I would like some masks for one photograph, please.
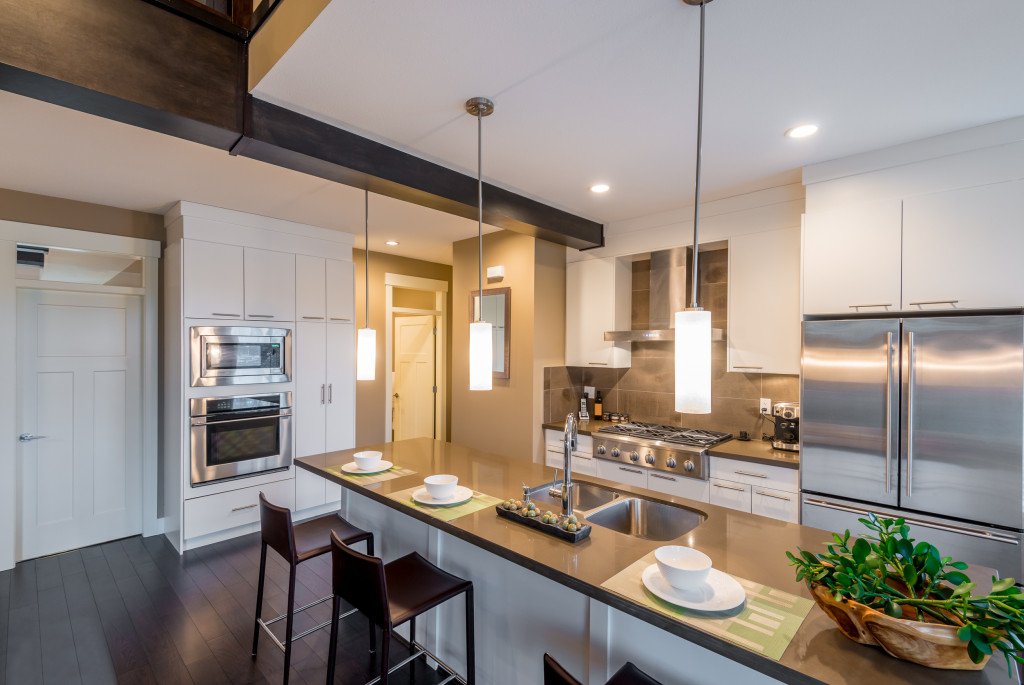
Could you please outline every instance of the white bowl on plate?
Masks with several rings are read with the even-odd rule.
[[[655,550],[655,558],[659,571],[672,586],[678,589],[691,589],[699,586],[705,582],[712,567],[711,559],[705,554],[693,548],[673,545],[660,547]]]
[[[454,496],[456,488],[458,484],[458,477],[453,475],[442,474],[429,476],[424,479],[424,485],[431,498],[437,500],[444,500],[449,499]]]
[[[353,459],[360,470],[371,470],[377,467],[380,463],[382,459],[382,452],[378,451],[360,451],[353,454]]]

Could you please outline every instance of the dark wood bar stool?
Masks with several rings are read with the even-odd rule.
[[[631,663],[629,661],[613,675],[606,685],[660,685],[660,683],[649,676]],[[581,685],[580,681],[571,676],[550,654],[544,654],[544,685]]]
[[[365,541],[368,553],[373,555],[373,534],[355,527],[337,514],[327,514],[293,526],[290,509],[271,504],[261,492],[259,496],[262,542],[252,650],[252,658],[256,657],[261,629],[266,631],[271,640],[284,652],[284,683],[288,684],[292,643],[332,623],[328,621],[293,636],[293,621],[296,614],[333,599],[333,626],[336,630],[340,606],[335,595],[325,597],[295,609],[295,587],[298,564],[330,552],[332,536],[349,544]],[[266,621],[261,620],[266,572],[267,548],[272,548],[289,563],[289,583],[286,613]],[[270,629],[270,625],[286,619],[285,641],[281,642]],[[372,622],[370,628],[371,641],[376,638]],[[343,615],[348,616],[358,611],[353,609]]]
[[[449,675],[440,685],[456,680],[471,685],[475,682],[475,651],[472,583],[444,571],[414,552],[387,564],[377,557],[362,554],[350,548],[339,535],[332,534],[333,582],[334,597],[327,677],[328,685],[334,683],[340,605],[342,598],[368,617],[371,622],[382,629],[379,676],[366,685],[387,684],[389,674],[425,654],[438,663]],[[415,641],[415,618],[464,592],[466,603],[466,626],[467,674],[465,680],[456,675],[452,669]],[[387,667],[392,630],[407,621],[410,625],[410,644],[414,653],[391,668]]]

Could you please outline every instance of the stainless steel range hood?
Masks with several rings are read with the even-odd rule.
[[[674,341],[673,317],[675,312],[685,310],[688,306],[687,289],[689,280],[687,276],[688,247],[680,247],[651,253],[649,309],[649,321],[647,329],[610,331],[604,333],[604,340],[614,342],[662,341]],[[712,329],[712,339],[717,341],[724,340],[724,332],[720,329]]]

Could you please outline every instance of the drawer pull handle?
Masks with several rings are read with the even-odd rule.
[[[637,474],[643,474],[642,470],[623,467],[620,466],[619,469],[622,471]]]
[[[763,474],[751,472],[737,470],[733,471],[738,475],[760,478],[764,479],[768,477],[766,474]]]
[[[924,301],[910,302],[908,306],[936,305],[941,304],[949,304],[954,305],[959,303],[959,299],[948,299],[946,300],[940,300]]]
[[[651,473],[650,475],[651,477],[666,480],[673,482],[675,482],[678,480],[676,478],[656,473]]]
[[[777,495],[762,491],[757,491],[756,494],[767,497],[778,499],[788,502],[792,500],[788,497]]]
[[[232,513],[250,509],[253,509],[257,507],[257,504],[254,503],[249,505],[232,508]]]
[[[240,314],[234,313],[211,312],[212,315],[218,317],[240,317]]]
[[[853,304],[849,305],[849,308],[857,309],[862,308],[888,307],[892,307],[894,305],[891,303],[880,303],[876,304]]]
[[[303,314],[302,319],[307,320],[324,320],[324,316],[308,316],[304,315]]]
[[[347,322],[351,321],[351,318],[334,317],[330,317],[330,320],[335,321]]]
[[[732,368],[739,369],[759,370],[763,370],[763,366],[739,366],[737,365]]]
[[[271,314],[253,314],[252,313],[248,314],[248,318],[252,318],[271,319],[275,316]]]
[[[746,488],[741,487],[737,487],[716,483],[711,484],[715,487],[742,492],[746,492]]]

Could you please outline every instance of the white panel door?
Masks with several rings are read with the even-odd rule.
[[[293,321],[295,317],[295,254],[250,248],[244,248],[244,291],[246,319],[257,321]]]
[[[394,329],[395,346],[394,421],[395,441],[423,437],[434,437],[435,413],[435,320],[433,316],[409,316],[395,318]]]
[[[324,321],[326,317],[326,267],[324,258],[301,255],[296,255],[295,271],[296,275],[296,300],[297,316],[296,321]]]
[[[242,247],[188,239],[184,240],[183,261],[184,309],[186,318],[220,318],[241,320],[244,314],[243,291],[244,272]]]
[[[295,329],[294,350],[295,387],[293,417],[295,440],[295,456],[300,457],[323,453],[326,448],[326,323],[298,322]],[[325,504],[325,479],[298,468],[295,471],[295,497],[296,511]]]
[[[27,559],[137,534],[141,531],[142,455],[141,424],[141,335],[140,298],[132,296],[52,291],[18,290],[18,378],[21,515],[20,559]]]
[[[327,384],[325,446],[327,451],[334,451],[355,448],[355,371],[356,365],[354,324],[331,323],[326,325],[326,380]],[[326,486],[326,498],[328,502],[340,500],[340,486],[328,482]]]
[[[1020,274],[1020,257],[1024,252],[1024,180],[1008,182],[912,197],[904,200],[903,237],[903,308],[911,311],[1019,307],[1024,305],[1024,279]]]
[[[809,213],[805,216],[802,260],[803,270],[803,306],[805,314],[841,314],[895,311],[901,307],[901,256],[902,204],[899,199],[854,205],[829,211]]]
[[[326,306],[328,320],[338,322],[354,322],[354,267],[352,262],[330,259],[326,259]]]

